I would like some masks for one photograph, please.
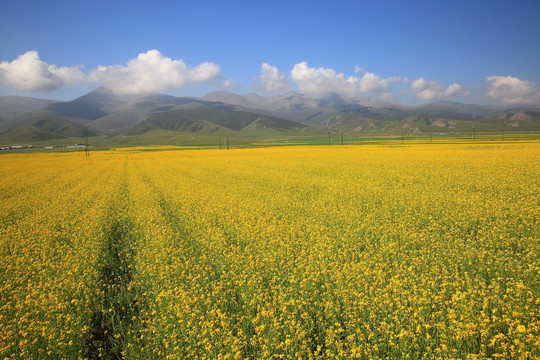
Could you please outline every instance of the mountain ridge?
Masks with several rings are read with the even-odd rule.
[[[225,91],[215,91],[200,97],[180,97],[156,93],[133,95],[118,95],[104,88],[98,88],[71,101],[57,101],[26,97],[0,97],[0,139],[21,138],[27,136],[29,140],[50,137],[137,134],[158,129],[180,132],[197,133],[210,133],[217,130],[242,132],[265,131],[303,131],[309,128],[318,131],[340,131],[382,133],[398,133],[405,130],[411,132],[455,132],[472,130],[519,129],[526,131],[538,131],[540,127],[540,106],[515,106],[506,108],[499,106],[470,104],[448,101],[436,101],[416,106],[395,105],[368,98],[352,99],[333,94],[317,99],[293,92],[269,96],[263,96],[253,93],[241,95]]]
[[[48,105],[57,101],[53,100],[19,96],[5,96],[0,98],[0,123],[7,120],[20,115],[31,110]]]

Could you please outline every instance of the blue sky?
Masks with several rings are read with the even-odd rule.
[[[345,97],[368,97],[403,104],[416,104],[443,99],[468,103],[500,104],[510,106],[517,104],[540,104],[540,22],[536,20],[540,12],[540,1],[315,1],[136,1],[43,1],[3,0],[0,6],[0,96],[19,95],[66,100],[75,98],[99,86],[107,86],[119,93],[154,91],[182,96],[201,96],[214,90],[226,90],[242,94],[252,92],[263,95],[281,93],[291,90],[315,97],[324,97],[333,92]]]

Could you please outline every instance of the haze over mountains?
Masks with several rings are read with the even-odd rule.
[[[393,105],[369,99],[345,99],[335,94],[323,99],[310,98],[294,92],[273,96],[260,96],[253,93],[241,95],[223,91],[212,92],[201,98],[189,97],[177,97],[160,94],[136,95],[117,95],[104,88],[99,88],[72,101],[63,102],[25,97],[0,97],[0,139],[4,141],[32,141],[102,135],[115,136],[126,134],[143,134],[156,130],[189,133],[213,134],[217,132],[236,134],[248,133],[260,136],[270,133],[341,131],[376,134],[395,134],[405,131],[412,133],[431,132],[445,133],[475,130],[480,131],[498,131],[503,130],[540,131],[540,106],[508,108],[440,101],[413,107]]]

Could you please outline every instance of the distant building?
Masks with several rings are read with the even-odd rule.
[[[84,144],[77,144],[73,145],[67,145],[67,148],[84,148],[87,146]]]
[[[23,146],[21,145],[14,145],[8,148],[12,149],[23,149]]]

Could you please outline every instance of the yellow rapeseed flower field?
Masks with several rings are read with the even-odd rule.
[[[454,359],[531,359],[540,357],[540,143],[523,141],[515,143],[333,146],[216,150],[146,151],[140,149],[94,152],[88,158],[80,153],[4,154],[0,157],[0,358],[85,359],[103,358],[150,359]]]

